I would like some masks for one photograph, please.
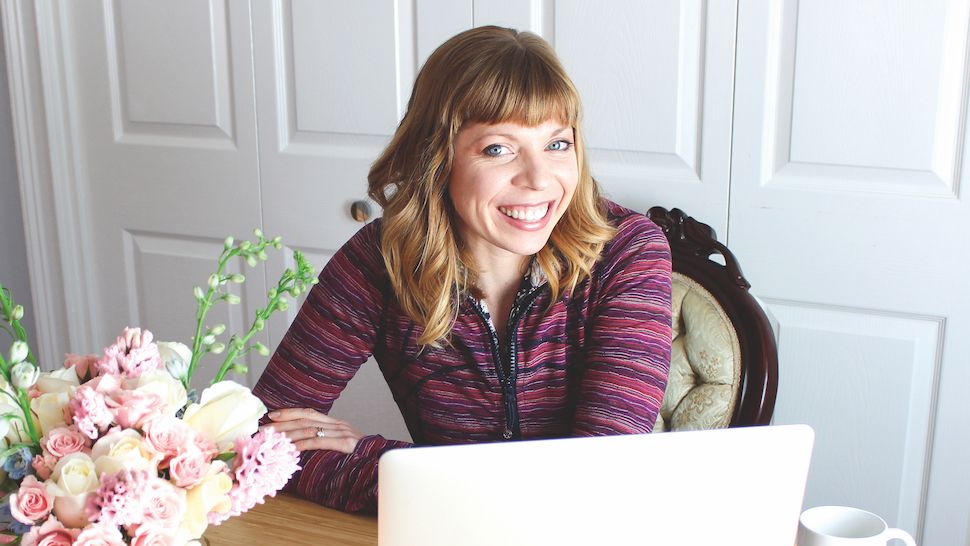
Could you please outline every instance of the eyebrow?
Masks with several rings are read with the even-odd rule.
[[[475,139],[477,140],[483,138],[489,137],[493,137],[497,136],[512,139],[516,138],[513,135],[506,133],[485,131]],[[558,134],[567,130],[571,130],[573,128],[569,126],[563,126],[565,127],[558,128],[552,131],[549,135],[550,137]]]

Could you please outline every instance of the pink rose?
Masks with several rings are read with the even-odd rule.
[[[156,528],[148,526],[142,525],[136,529],[131,537],[130,546],[170,546],[176,544],[176,531],[172,530]]]
[[[148,527],[158,529],[177,529],[186,510],[186,495],[184,490],[177,488],[167,481],[160,478],[154,478],[149,482],[143,497],[143,515],[140,527]]]
[[[23,537],[22,546],[72,546],[74,539],[78,536],[79,530],[66,528],[61,523],[57,518],[52,516],[41,525],[32,527],[28,533]]]
[[[106,398],[106,404],[113,414],[116,422],[123,428],[139,428],[150,418],[164,409],[165,403],[158,394],[146,391],[136,391],[120,389],[115,391]]]
[[[64,368],[72,367],[74,368],[77,376],[80,380],[87,378],[89,373],[99,357],[93,354],[88,355],[66,354],[65,359]]]
[[[38,477],[43,480],[47,480],[50,476],[53,469],[48,463],[46,456],[37,456],[32,460],[31,464]]]
[[[46,453],[58,459],[72,453],[85,451],[89,446],[89,439],[76,427],[73,426],[69,427],[58,427],[51,430],[41,439],[41,443]]]
[[[170,459],[175,456],[188,445],[194,433],[186,423],[180,419],[169,416],[159,416],[145,423],[144,432],[145,440],[152,449],[163,455],[163,460],[159,467],[164,468]]]
[[[195,446],[192,446],[185,449],[170,460],[169,467],[170,479],[175,485],[185,488],[190,488],[196,485],[205,477],[209,467],[210,458]]]
[[[122,536],[117,527],[100,525],[94,524],[87,527],[77,536],[73,546],[126,546]]]
[[[53,507],[53,499],[48,493],[44,484],[40,482],[32,475],[26,475],[20,485],[19,490],[10,496],[10,508],[12,516],[20,522],[29,525],[35,525],[48,517]]]

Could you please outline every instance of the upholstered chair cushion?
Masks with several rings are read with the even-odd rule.
[[[673,334],[671,363],[667,388],[654,431],[706,429],[727,427],[730,423],[740,388],[741,364],[739,340],[723,309],[709,292],[690,278],[674,272],[672,288]]]

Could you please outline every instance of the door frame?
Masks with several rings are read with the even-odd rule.
[[[35,352],[43,369],[59,367],[65,351],[95,351],[105,343],[95,337],[99,328],[89,317],[97,317],[97,299],[90,289],[92,266],[83,249],[86,238],[84,195],[76,186],[76,142],[70,120],[70,93],[64,60],[64,44],[61,31],[61,13],[58,3],[13,0],[0,3],[10,92],[12,124],[24,221],[25,242],[31,287],[31,311],[37,328]]]

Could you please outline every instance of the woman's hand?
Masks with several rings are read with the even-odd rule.
[[[314,450],[330,450],[348,453],[353,452],[359,440],[363,435],[349,424],[314,410],[306,408],[290,408],[272,411],[267,415],[273,422],[260,428],[272,427],[276,430],[284,433],[295,445],[299,451]]]

